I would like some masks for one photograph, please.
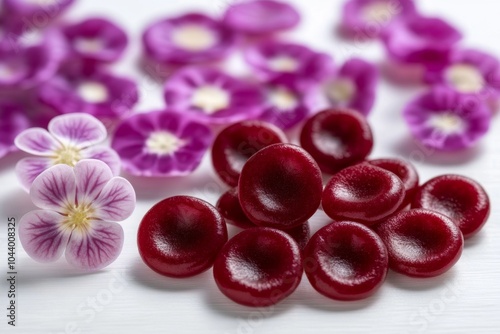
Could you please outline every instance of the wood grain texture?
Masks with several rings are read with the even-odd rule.
[[[126,236],[124,250],[119,259],[105,270],[91,274],[82,274],[72,271],[63,260],[49,265],[39,264],[30,259],[19,246],[18,258],[19,325],[15,330],[6,325],[3,310],[0,314],[0,332],[37,333],[188,333],[219,334],[254,333],[263,334],[318,333],[497,333],[500,329],[500,176],[500,124],[497,115],[490,133],[480,146],[464,153],[443,155],[419,148],[411,142],[400,115],[401,107],[419,90],[392,86],[384,81],[379,88],[376,106],[370,118],[376,140],[373,157],[397,156],[414,159],[423,180],[445,173],[460,173],[475,178],[483,184],[491,197],[493,209],[488,223],[481,233],[467,242],[463,257],[449,273],[434,279],[410,279],[391,273],[381,290],[373,297],[364,301],[343,303],[326,299],[312,290],[305,277],[297,291],[283,303],[267,309],[249,309],[232,303],[217,290],[210,271],[192,279],[176,280],[162,277],[152,272],[140,261],[135,240],[138,225],[145,212],[155,203],[164,197],[180,194],[193,194],[214,203],[224,188],[216,178],[207,156],[202,166],[192,177],[184,179],[139,181],[132,179],[139,197],[138,207],[132,217],[123,223]],[[68,15],[75,20],[97,13],[110,16],[127,28],[132,40],[129,55],[115,69],[118,73],[138,78],[142,98],[139,110],[162,107],[161,88],[139,72],[135,65],[139,53],[139,35],[150,20],[197,7],[213,14],[220,14],[224,5],[231,0],[183,0],[113,1],[81,0]],[[332,31],[340,15],[340,1],[295,0],[304,17],[301,27],[290,36],[294,40],[334,54],[338,63],[353,55],[376,61],[383,59],[383,51],[377,43],[353,44],[339,40]],[[498,1],[471,2],[467,0],[439,1],[426,0],[417,2],[425,13],[443,15],[462,28],[468,45],[483,48],[500,56]],[[4,269],[6,242],[6,217],[19,217],[32,208],[28,195],[16,183],[13,167],[20,154],[14,154],[0,161],[0,267]],[[313,232],[329,221],[319,212],[311,221]],[[5,310],[7,284],[3,278],[0,290],[0,309]],[[236,58],[232,64],[236,70],[241,70],[241,61]]]

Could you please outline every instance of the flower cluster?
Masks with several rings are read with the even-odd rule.
[[[482,51],[462,47],[459,43],[462,38],[461,32],[450,23],[439,17],[428,17],[420,14],[412,0],[347,0],[344,9],[344,16],[341,27],[350,36],[359,40],[363,37],[380,38],[388,56],[384,72],[393,80],[431,85],[428,91],[411,101],[405,109],[403,115],[414,137],[428,147],[440,151],[455,151],[473,146],[488,130],[491,117],[491,109],[495,109],[499,99],[500,81],[500,62],[494,57]]]

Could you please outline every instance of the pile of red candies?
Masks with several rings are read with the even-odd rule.
[[[232,188],[222,195],[215,207],[200,199],[186,196],[170,197],[158,203],[146,214],[139,227],[138,244],[141,257],[150,268],[163,275],[178,278],[194,276],[212,267],[215,281],[223,294],[237,303],[250,306],[263,306],[275,304],[288,296],[298,287],[304,271],[312,286],[323,295],[336,300],[357,300],[373,295],[382,284],[389,268],[404,275],[415,277],[432,277],[442,274],[451,268],[461,256],[465,239],[478,232],[486,222],[490,209],[489,199],[483,188],[475,181],[461,175],[444,175],[436,177],[419,186],[418,173],[410,162],[395,158],[368,160],[373,144],[372,132],[365,118],[355,111],[340,108],[321,111],[307,120],[300,133],[300,146],[288,143],[285,134],[277,127],[261,121],[243,121],[229,126],[219,133],[212,147],[212,159],[215,170],[222,180]],[[308,220],[320,207],[333,221],[322,228],[311,237]],[[245,229],[228,241],[226,222]],[[323,185],[322,173],[334,175]]]

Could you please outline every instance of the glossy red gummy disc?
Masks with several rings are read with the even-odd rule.
[[[244,166],[241,173],[239,183],[239,199],[243,210],[248,218],[257,225],[283,229],[288,229],[301,224],[309,219],[318,208],[321,200],[322,184],[321,172],[317,164],[307,152],[297,146],[289,144],[274,144],[263,149],[250,158]]]
[[[287,139],[282,130],[267,122],[253,120],[251,121],[243,121],[232,125],[226,128],[219,133],[214,142],[212,149],[212,161],[215,171],[224,182],[233,187],[237,186],[240,173],[243,166],[248,159],[254,154],[261,149],[272,144],[287,142]]]
[[[400,206],[404,198],[405,193],[404,186],[401,180],[393,173],[366,163],[362,163],[345,169],[334,175],[325,187],[322,199],[322,204],[324,212],[330,217],[335,220],[352,220],[363,223],[367,225],[373,224],[387,217],[395,212]]]
[[[239,201],[237,188],[233,188],[223,193],[216,204],[216,207],[225,219],[226,223],[242,228],[247,228],[256,227],[256,225],[249,220],[245,214],[242,209]]]
[[[365,117],[356,111],[347,109],[329,109],[318,113],[307,121],[302,129],[300,138],[301,146],[312,155],[317,162],[323,172],[333,174],[342,169],[363,161],[371,151],[373,146],[373,138],[371,129]]]
[[[448,270],[457,262],[461,255],[463,247],[463,236],[459,229],[448,217],[433,211],[422,209],[415,209],[408,211],[403,211],[395,215],[386,221],[376,226],[375,229],[385,244],[388,251],[390,268],[405,275],[416,277],[430,277],[442,274]]]
[[[249,306],[268,306],[279,302],[291,294],[300,283],[303,270],[299,247],[293,239],[285,233],[276,229],[259,227],[248,229],[236,235],[225,245],[215,261],[213,271],[215,281],[221,292],[236,303]]]
[[[354,300],[366,298],[376,292],[385,279],[388,269],[388,256],[386,248],[382,241],[374,231],[364,225],[354,222],[343,221],[332,223],[324,227],[314,234],[303,252],[305,272],[312,286],[320,293],[330,298],[340,300]]]
[[[460,228],[464,238],[468,238],[476,234],[484,225],[489,217],[490,209],[490,200],[484,188],[475,181],[464,176],[450,174],[436,177],[428,181],[420,187],[412,203],[412,208],[423,208],[439,212],[451,218],[454,223]]]
[[[419,177],[416,168],[408,161],[400,159],[394,158],[387,158],[383,159],[378,159],[366,161],[375,166],[389,171],[393,173],[399,177],[403,183],[405,190],[405,196],[400,208],[402,209],[412,202],[419,185]]]
[[[196,275],[210,268],[215,260],[218,253],[228,239],[226,225],[222,216],[213,206],[202,200],[187,196],[175,196],[163,200],[152,207],[146,214],[139,225],[137,242],[140,254],[145,264],[158,273],[169,277],[187,277]]]

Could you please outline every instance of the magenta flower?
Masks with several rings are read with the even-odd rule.
[[[267,81],[284,74],[290,74],[309,81],[318,82],[324,80],[333,70],[333,60],[329,55],[316,52],[304,46],[292,43],[273,41],[265,41],[245,51],[245,60],[262,80]]]
[[[357,58],[352,58],[343,65],[333,79],[327,81],[324,85],[325,94],[332,106],[337,107],[343,107],[356,110],[366,116],[368,115],[375,101],[376,93],[376,87],[378,79],[378,72],[376,66],[364,60]]]
[[[74,0],[3,0],[3,9],[6,16],[11,20],[17,20],[21,23],[28,25],[28,29],[44,29],[55,19],[69,7],[74,3]]]
[[[414,15],[416,11],[413,0],[348,0],[344,5],[341,26],[342,33],[353,38],[362,39],[369,39],[378,37],[383,30],[396,18],[404,18]]]
[[[283,75],[268,82],[265,87],[267,100],[262,114],[260,119],[273,124],[284,130],[290,129],[298,124],[310,115],[314,111],[318,103],[318,87],[315,85],[309,85],[293,76],[287,75]]]
[[[146,55],[156,62],[172,65],[181,65],[219,61],[226,57],[232,49],[236,42],[236,35],[231,29],[227,28],[220,22],[205,15],[196,13],[192,13],[176,17],[164,19],[149,26],[143,34],[143,43]]]
[[[48,81],[39,87],[37,91],[37,98],[42,105],[51,109],[57,114],[64,114],[78,112],[87,113],[94,116],[100,120],[109,128],[128,115],[139,99],[137,86],[135,82],[127,78],[116,76],[113,74],[102,71],[94,71],[90,74],[71,75],[62,73]]]
[[[249,119],[254,119],[258,117],[262,111],[263,96],[261,90],[254,85],[239,79],[233,77],[219,70],[205,67],[192,67],[182,69],[175,73],[166,83],[164,90],[164,98],[169,108],[189,113],[194,116],[202,122],[212,124],[226,124]]]
[[[102,63],[111,63],[116,61],[121,58],[128,43],[128,39],[126,33],[116,24],[104,18],[90,18],[81,22],[67,26],[63,30],[64,34],[70,46],[71,54],[69,61],[81,60],[85,63],[97,64]]]
[[[51,78],[57,71],[66,53],[63,39],[61,35],[57,30],[49,29],[44,33],[40,33],[37,39],[31,40],[23,35],[8,35],[0,43],[0,91],[7,93],[21,89],[29,89]]]
[[[489,128],[491,119],[491,113],[486,104],[479,100],[468,95],[461,94],[452,89],[444,87],[436,87],[417,98],[406,106],[403,115],[414,137],[430,148],[443,151],[454,151],[464,149],[470,147],[476,143],[479,139],[485,135]]]
[[[442,67],[447,61],[451,50],[462,37],[462,35],[458,30],[442,19],[425,17],[416,15],[400,19],[394,20],[384,31],[381,37],[387,52],[390,58],[396,61],[404,63],[410,63],[423,65],[424,67],[433,69]]]
[[[466,94],[470,94],[483,97],[487,100],[497,100],[500,95],[500,64],[497,58],[481,51],[470,49],[459,49],[452,52],[450,56],[449,61],[445,67],[439,71],[428,71],[426,75],[426,81],[431,84],[441,84],[456,90],[461,93]]]
[[[54,118],[49,122],[48,131],[41,128],[30,128],[20,133],[15,139],[15,144],[20,150],[36,156],[24,158],[16,164],[16,173],[23,187],[28,190],[37,176],[47,169],[55,165],[64,164],[73,167],[82,159],[94,159],[101,160],[109,166],[114,175],[118,175],[120,171],[120,161],[118,155],[107,146],[97,145],[105,140],[107,136],[107,132],[103,124],[91,115],[79,113],[61,115]]]
[[[9,153],[17,149],[14,143],[14,141],[17,135],[30,126],[30,122],[23,106],[15,101],[0,101],[0,159]]]
[[[136,200],[134,189],[128,181],[120,177],[113,177],[113,173],[105,163],[97,160],[82,160],[72,168],[66,165],[59,165],[52,167],[41,174],[35,180],[30,191],[30,195],[33,202],[40,210],[31,211],[22,217],[19,223],[19,237],[23,247],[30,257],[39,262],[53,262],[59,259],[64,252],[69,264],[81,270],[92,271],[101,269],[112,263],[119,255],[122,249],[124,236],[123,229],[117,222],[127,219],[134,211]]]
[[[226,25],[235,31],[250,35],[266,35],[290,29],[299,24],[300,16],[297,10],[289,4],[284,2],[271,0],[255,0],[245,2],[235,3],[229,6],[224,14],[223,21]]]
[[[193,118],[181,113],[167,110],[136,114],[123,121],[118,127],[112,139],[112,148],[116,150],[121,158],[124,170],[133,175],[151,177],[183,176],[189,174],[197,168],[201,161],[205,152],[212,143],[213,135],[211,130],[206,126],[198,122]]]

